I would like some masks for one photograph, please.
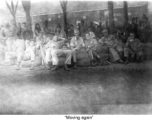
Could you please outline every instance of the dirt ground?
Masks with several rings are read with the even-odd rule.
[[[14,67],[0,66],[0,114],[63,114],[152,114],[152,103],[151,105],[152,97],[152,70],[147,71],[145,70],[102,70],[94,68],[79,68],[76,70],[72,70],[68,72],[63,70],[62,68],[56,72],[52,72],[42,67],[36,69],[32,71],[26,68],[16,71]]]

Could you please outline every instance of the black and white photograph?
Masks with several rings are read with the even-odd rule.
[[[152,115],[152,1],[105,1],[67,0],[0,0],[0,115],[64,115],[62,120],[94,120],[96,115]],[[88,115],[82,117],[76,115]]]

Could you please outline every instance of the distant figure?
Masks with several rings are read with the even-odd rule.
[[[21,35],[22,39],[27,40],[32,40],[33,38],[33,31],[29,30],[27,30],[27,26],[25,22],[22,23],[22,28]]]
[[[22,39],[27,30],[27,27],[25,22],[24,21],[21,25],[21,31],[19,31],[18,35],[20,36],[21,34]]]
[[[34,32],[35,36],[35,37],[39,36],[40,32],[42,31],[39,23],[36,23]]]
[[[81,24],[79,22],[76,27],[76,30],[77,28],[80,32]],[[81,37],[81,32],[80,35]]]
[[[43,23],[43,31],[45,35],[52,33],[51,32],[51,31],[48,26],[48,21],[46,19]]]
[[[93,22],[90,22],[90,26],[89,26],[95,34],[96,30],[96,29],[94,25],[93,26]]]
[[[68,28],[68,39],[71,39],[74,35],[74,27],[71,23],[69,30]]]
[[[17,34],[21,33],[22,32],[22,28],[21,23],[18,23],[17,26],[18,29]]]
[[[137,18],[132,18],[131,27],[131,31],[129,32],[133,31],[137,39],[138,37],[139,39],[138,30],[138,25],[136,19],[139,19]]]
[[[7,51],[12,51],[12,45],[15,39],[15,35],[16,37],[15,32],[15,31],[13,27],[10,27],[12,26],[8,23],[6,23],[4,29],[2,31],[3,38],[4,38],[6,43],[7,49]]]
[[[97,27],[96,33],[95,33],[97,38],[100,39],[102,36],[102,29],[101,22],[99,22],[99,25]]]
[[[86,37],[85,36],[86,31],[87,31],[83,20],[82,19],[80,26],[80,33],[82,38]]]
[[[56,27],[59,28],[61,28],[61,24],[59,22]]]

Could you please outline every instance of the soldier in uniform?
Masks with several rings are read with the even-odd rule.
[[[111,53],[114,60],[114,62],[116,62],[123,63],[123,62],[117,50],[118,41],[116,39],[113,35],[109,35],[108,32],[108,30],[106,29],[103,30],[103,35],[104,35],[99,41],[99,43],[103,44],[101,45],[106,45],[109,49],[110,53]]]
[[[79,36],[79,31],[80,30],[76,29],[74,31],[75,36],[73,37],[72,38],[70,44],[72,50],[73,56],[74,68],[77,68],[77,59],[76,55],[79,50],[83,47],[85,46],[83,39]]]
[[[70,49],[64,49],[62,48],[65,44],[66,39],[59,33],[61,33],[61,29],[62,28],[58,27],[56,29],[56,34],[53,38],[53,39],[49,41],[49,43],[45,46],[49,48],[46,51],[46,61],[48,65],[50,61],[51,63],[52,61],[53,68],[51,70],[53,71],[57,69],[59,64],[59,55],[65,55],[66,57],[65,63],[64,68],[65,66],[65,70],[69,70],[68,65],[70,65],[71,64],[72,52]],[[49,66],[48,69],[50,69]]]
[[[124,55],[126,58],[125,64],[126,62],[126,65],[129,61],[129,59],[130,57],[136,61],[139,62],[143,60],[142,43],[141,45],[141,41],[140,43],[139,39],[135,38],[135,34],[133,33],[134,32],[130,33],[130,35],[125,45],[124,51]]]
[[[99,63],[100,57],[97,53],[96,51],[96,47],[98,44],[97,40],[93,37],[96,37],[89,34],[86,34],[86,40],[85,44],[90,58],[91,60],[91,65],[94,66],[95,66],[97,61],[96,61],[97,59]]]

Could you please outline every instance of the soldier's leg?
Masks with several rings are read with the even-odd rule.
[[[72,50],[72,54],[73,60],[76,64],[77,61],[77,59],[76,55],[77,51],[76,50]]]
[[[59,50],[55,49],[51,51],[52,61],[53,66],[54,65],[58,65],[59,60],[58,59],[58,51]]]
[[[51,60],[52,56],[51,55],[51,50],[53,49],[48,48],[50,49],[46,49],[45,54],[45,64],[48,70],[49,69],[50,69]]]
[[[124,49],[120,46],[119,46],[116,48],[121,59],[122,58],[124,57]]]
[[[54,50],[51,50],[52,61],[52,65],[53,65],[52,71],[56,70],[58,68],[59,58],[58,60],[58,55],[59,53],[57,49],[52,49]]]
[[[77,51],[76,50],[72,50],[72,55],[74,64],[74,68],[77,68],[77,55],[76,57]]]
[[[42,46],[41,49],[41,55],[42,61],[42,65],[45,65],[45,50]]]
[[[95,51],[91,49],[88,51],[88,52],[90,60],[91,60],[91,64],[92,66],[96,66],[95,56],[96,58],[97,56],[97,55]]]
[[[23,58],[24,53],[22,52],[17,52],[17,68],[15,69],[20,70],[20,65]]]
[[[68,70],[69,70],[68,65],[71,65],[72,55],[72,51],[70,50],[62,50],[66,56],[65,65],[65,69]]]
[[[51,49],[47,49],[46,51],[45,60],[45,61],[47,65],[50,61],[51,63]]]
[[[114,61],[118,61],[122,62],[122,61],[117,51],[113,48],[109,48],[109,50],[112,55],[114,59]]]
[[[143,57],[143,52],[142,51],[138,51],[136,54],[136,58],[137,62],[139,62],[143,61],[144,57],[143,59],[144,55]]]
[[[36,56],[34,51],[30,51],[31,64],[31,68],[29,69],[33,70],[34,69],[34,65],[35,59]]]
[[[93,51],[90,49],[88,52],[89,57],[91,60],[92,62],[94,60]]]
[[[70,50],[62,50],[63,52],[66,56],[65,64],[71,65],[72,53],[72,51]]]
[[[128,48],[124,48],[124,56],[126,59],[125,63],[127,64],[128,63],[130,58],[129,57],[130,54],[132,54],[132,51]]]

